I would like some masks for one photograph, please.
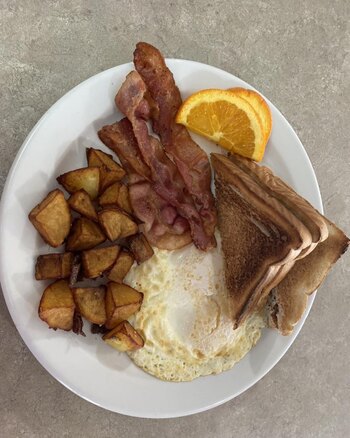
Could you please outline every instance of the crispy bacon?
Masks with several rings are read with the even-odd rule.
[[[209,160],[206,153],[193,141],[185,127],[175,123],[175,117],[182,103],[180,92],[175,83],[172,73],[167,67],[161,53],[154,46],[140,41],[136,46],[134,54],[134,66],[143,79],[152,98],[151,115],[153,129],[159,136],[166,151],[174,160],[184,180],[189,193],[193,196],[197,209],[202,217],[207,234],[213,236],[217,220],[217,216],[213,197],[210,189],[211,181],[211,172]],[[159,107],[155,110],[154,102]]]
[[[162,249],[172,250],[180,248],[192,242],[192,240],[187,220],[178,215],[175,209],[172,207],[153,190],[150,183],[146,182],[132,185],[129,190],[130,200],[136,211],[137,216],[143,223],[140,227],[146,236],[150,244]]]
[[[104,126],[98,133],[100,140],[113,151],[114,151],[119,158],[122,165],[128,175],[128,181],[130,185],[141,181],[151,181],[151,172],[148,166],[144,162],[138,147],[136,138],[135,137],[130,123],[126,117],[120,121],[113,124]]]
[[[130,201],[135,214],[139,220],[143,222],[140,227],[146,236],[151,245],[155,246],[161,249],[173,250],[178,249],[190,243],[192,240],[187,220],[177,214],[176,209],[158,195],[152,187],[151,174],[150,168],[145,164],[140,152],[130,122],[125,118],[120,121],[113,124],[104,126],[98,133],[100,140],[118,156],[128,176]]]
[[[149,118],[151,112],[151,108],[145,97],[147,91],[146,86],[141,77],[135,70],[128,74],[117,95],[115,100],[118,107],[127,117],[131,123],[140,150],[145,163],[149,166],[152,176],[154,190],[171,205],[176,208],[179,214],[188,220],[191,230],[192,239],[197,247],[203,250],[207,250],[215,245],[215,241],[213,236],[208,236],[204,229],[202,219],[195,207],[192,197],[189,195],[184,182],[175,164],[169,159],[160,143],[156,138],[149,135],[147,125],[145,121]]]

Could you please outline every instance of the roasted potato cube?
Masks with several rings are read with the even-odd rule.
[[[124,177],[126,173],[123,168],[114,161],[112,155],[106,153],[100,150],[92,148],[88,148],[87,151],[87,158],[89,167],[95,166],[100,168],[100,193],[102,193],[107,187],[116,182],[120,180]]]
[[[107,187],[120,180],[120,173],[113,170],[108,169],[106,166],[102,166],[101,168],[100,166],[100,186],[99,193],[103,193]]]
[[[62,263],[62,278],[69,278],[72,272],[74,261],[74,254],[69,252],[67,252],[62,254],[62,259],[61,257]]]
[[[72,219],[68,204],[64,197],[63,192],[57,189],[50,192],[41,203],[36,206],[29,214],[29,219],[45,241],[46,242],[53,247],[57,247],[61,245],[69,234]]]
[[[126,211],[128,213],[132,214],[133,212],[133,210],[130,202],[129,191],[127,186],[126,185],[122,185],[120,189],[117,203],[119,207]]]
[[[68,203],[71,209],[77,212],[91,220],[98,221],[98,217],[94,206],[88,193],[83,189],[82,189],[72,194],[70,198],[68,199]]]
[[[98,201],[99,205],[103,207],[105,206],[112,205],[117,205],[118,203],[119,192],[122,185],[122,183],[118,182],[116,182],[110,186],[99,196]]]
[[[118,256],[120,249],[120,247],[116,245],[108,247],[88,250],[89,251],[83,251],[82,256],[82,261],[85,278],[95,278],[101,276],[103,272],[111,268],[115,262]]]
[[[106,238],[98,224],[86,218],[77,218],[73,223],[72,230],[68,237],[66,248],[69,251],[77,251],[84,250],[92,248],[105,241]]]
[[[140,334],[136,331],[128,321],[123,321],[118,325],[114,329],[107,333],[103,336],[103,340],[109,345],[114,348],[122,352],[136,350],[144,346],[144,341]]]
[[[119,255],[115,263],[112,267],[107,276],[109,280],[110,280],[117,283],[122,283],[127,273],[128,273],[134,262],[134,258],[131,253],[128,252],[123,250]]]
[[[73,319],[75,310],[75,306],[72,292],[66,280],[60,280],[50,284],[44,291],[39,306],[39,317],[48,324],[50,328],[59,329],[70,331],[73,326]]]
[[[71,273],[72,265],[74,256],[73,253],[68,252],[61,254],[63,253],[47,254],[38,256],[35,268],[35,277],[37,280],[56,279],[61,279],[69,277]]]
[[[99,198],[99,203],[101,206],[116,205],[128,213],[132,214],[132,209],[129,198],[129,194],[128,187],[121,183],[116,182],[107,188]]]
[[[112,329],[123,320],[128,318],[137,311],[139,310],[143,300],[143,294],[129,286],[110,282],[107,284],[106,303],[106,315],[107,319],[105,324],[108,329]]]
[[[69,193],[73,193],[82,189],[84,189],[89,195],[91,199],[95,199],[98,196],[100,184],[100,171],[98,167],[88,167],[86,168],[82,168],[67,172],[59,176],[57,180]]]
[[[105,286],[99,286],[101,287],[89,288],[73,288],[72,290],[75,303],[81,315],[85,318],[92,323],[100,325],[104,324],[106,320],[105,297],[106,292],[105,290]]]
[[[98,213],[99,221],[103,230],[107,236],[109,240],[113,241],[122,238],[127,237],[134,234],[138,232],[138,227],[136,223],[126,214],[125,214],[120,210],[116,208],[107,208],[102,210]]]
[[[151,246],[146,238],[143,233],[140,233],[136,235],[129,238],[129,243],[130,249],[132,252],[138,264],[139,264],[147,260],[153,256],[154,252]]]
[[[87,156],[88,166],[91,167],[100,167],[104,166],[108,169],[117,172],[119,175],[119,181],[124,177],[126,173],[122,167],[114,161],[112,155],[106,153],[100,150],[92,148],[88,148],[86,152]]]

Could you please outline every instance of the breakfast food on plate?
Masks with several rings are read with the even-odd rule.
[[[279,178],[266,166],[260,166],[252,161],[235,154],[229,154],[229,158],[233,163],[239,167],[251,177],[270,195],[276,198],[287,208],[293,212],[295,216],[303,222],[306,227],[310,230],[312,241],[308,249],[301,254],[304,256],[315,248],[318,243],[324,240],[328,237],[328,230],[325,218],[316,210],[303,198],[301,197],[284,182]]]
[[[73,328],[73,318],[75,310],[75,305],[72,292],[66,280],[59,280],[50,285],[44,290],[39,306],[39,317],[48,324],[50,328],[58,329],[57,328],[68,331]]]
[[[260,120],[266,139],[266,144],[270,136],[272,129],[272,117],[270,108],[265,100],[260,94],[253,90],[237,87],[229,89],[234,93],[247,101],[253,108],[257,114]]]
[[[125,320],[139,310],[143,299],[143,294],[135,289],[125,284],[120,284],[112,282],[107,283],[106,308],[106,321],[105,326],[109,329],[113,328],[122,321]]]
[[[328,235],[327,239],[318,244],[311,254],[304,258],[296,262],[284,279],[272,290],[268,298],[267,306],[268,312],[268,323],[270,327],[278,329],[283,335],[287,335],[291,333],[295,325],[300,319],[304,312],[307,304],[307,297],[319,287],[333,265],[347,249],[349,244],[349,240],[342,231],[327,219],[323,217],[327,225],[328,231]]]
[[[71,209],[84,216],[91,220],[98,221],[98,217],[94,206],[88,193],[83,189],[82,189],[73,193],[69,199],[68,198],[68,203]]]
[[[128,353],[132,360],[145,371],[163,380],[174,381],[189,381],[201,376],[219,373],[229,369],[244,356],[259,340],[261,331],[265,324],[263,314],[257,313],[248,318],[238,329],[233,330],[232,319],[224,278],[224,261],[221,249],[220,235],[216,233],[218,246],[209,252],[198,251],[193,245],[188,246],[180,251],[155,250],[155,255],[143,264],[129,272],[125,281],[145,294],[141,308],[130,320],[134,328],[141,333],[145,341],[143,348]]]
[[[170,205],[168,201],[161,197],[153,188],[154,184],[151,177],[151,173],[150,169],[143,160],[135,137],[130,122],[125,118],[120,121],[112,125],[104,126],[98,133],[99,137],[103,143],[117,154],[127,174],[130,202],[135,215],[141,222],[140,229],[145,235],[150,244],[159,248],[171,250],[181,248],[187,245],[192,241],[189,229],[188,221],[178,213],[176,209]]]
[[[117,182],[107,188],[101,195],[98,199],[99,205],[103,207],[110,205],[115,205],[130,214],[134,213],[130,204],[129,193],[128,187],[124,184]]]
[[[119,253],[120,249],[119,245],[115,245],[107,247],[96,248],[82,252],[82,262],[83,270],[85,278],[96,278],[102,275],[106,271],[110,269],[115,263]]]
[[[88,167],[74,170],[61,175],[57,179],[58,183],[62,185],[68,193],[73,193],[83,188],[89,195],[93,201],[98,195],[100,186],[100,169],[97,167]]]
[[[226,281],[233,310],[234,323],[238,326],[252,313],[268,301],[268,315],[269,325],[279,329],[282,334],[289,334],[301,317],[306,307],[307,295],[313,292],[320,284],[333,264],[347,248],[349,240],[342,232],[267,168],[237,155],[226,156],[212,153],[212,162],[214,167],[220,229],[226,261]],[[301,244],[297,247],[293,243],[292,250],[287,257],[278,254],[277,259],[270,259],[277,254],[271,251],[270,245],[273,241],[273,250],[292,244],[291,235],[279,227],[281,218],[297,230]],[[233,249],[232,240],[239,246]],[[264,201],[262,205],[257,202],[257,198]],[[268,210],[268,206],[272,206],[272,210]]]
[[[269,293],[272,281],[279,271],[281,266],[294,260],[311,242],[311,236],[308,230],[291,212],[265,191],[243,171],[226,157],[218,154],[212,154],[212,162],[215,173],[215,179],[220,233],[222,238],[222,245],[226,261],[226,280],[231,300],[234,324],[238,326],[256,307],[257,303]]]
[[[163,55],[154,46],[139,41],[134,52],[134,64],[136,70],[142,78],[147,87],[150,110],[149,114],[154,132],[159,136],[167,154],[171,156],[178,168],[188,191],[192,196],[203,222],[205,231],[210,238],[214,235],[216,223],[216,212],[213,196],[211,192],[211,171],[208,156],[193,140],[185,127],[176,123],[176,115],[182,103],[181,93],[175,83],[172,73],[166,65]]]
[[[70,233],[67,240],[66,247],[67,251],[77,251],[84,250],[92,248],[105,241],[106,237],[102,231],[98,224],[86,218],[82,217],[74,220]]]
[[[118,325],[114,329],[107,333],[103,336],[103,340],[109,345],[118,350],[122,352],[125,351],[130,351],[137,350],[143,347],[144,343],[143,339],[139,333],[134,329],[128,321],[123,321]]]
[[[262,160],[271,130],[271,114],[268,106],[261,96],[249,90],[243,93],[240,88],[227,90],[217,89],[202,90],[190,96],[182,105],[175,120],[198,134],[205,136],[226,149],[258,161]]]
[[[187,192],[186,187],[183,179],[175,163],[168,157],[159,141],[154,137],[149,134],[145,119],[147,118],[150,113],[151,109],[147,99],[147,88],[140,75],[135,70],[127,75],[126,79],[117,93],[115,100],[116,104],[119,109],[129,120],[132,126],[137,143],[143,159],[151,171],[151,176],[154,183],[153,189],[172,206],[177,209],[181,216],[188,220],[193,241],[196,246],[203,250],[207,250],[215,246],[215,240],[213,236],[206,233],[202,219],[195,206],[193,198]]]
[[[65,253],[58,253],[46,254],[38,256],[35,267],[35,276],[36,280],[57,279],[62,279],[70,277],[72,270],[74,255],[70,251]]]
[[[131,218],[128,214],[117,208],[113,207],[107,207],[98,212],[99,222],[101,226],[109,240],[113,241],[130,236],[137,233],[138,229],[137,225]]]
[[[53,247],[58,247],[63,243],[69,233],[72,219],[68,204],[64,197],[63,192],[57,189],[50,192],[41,203],[36,206],[29,214],[29,219],[45,241]]]
[[[82,317],[83,317],[93,324],[103,325],[106,321],[106,311],[105,304],[106,286],[100,286],[98,287],[84,288],[82,287],[72,288],[73,298],[77,308]]]
[[[129,241],[128,241],[130,249],[137,263],[139,264],[144,262],[153,256],[154,252],[151,246],[145,237],[143,233],[140,233],[131,237],[130,237]]]
[[[74,255],[71,271],[69,279],[69,286],[72,287],[77,283],[77,281],[81,279],[81,255],[78,253]]]
[[[70,195],[68,202],[61,190],[54,190],[30,212],[29,219],[47,243],[53,247],[65,244],[63,252],[38,255],[34,276],[38,280],[56,280],[43,291],[39,306],[39,317],[51,327],[83,335],[83,318],[92,324],[91,332],[102,334],[105,343],[122,352],[127,352],[136,365],[160,379],[171,381],[189,381],[200,376],[219,373],[230,368],[256,344],[264,327],[274,328],[284,335],[290,333],[305,311],[308,296],[319,286],[332,266],[349,245],[349,240],[340,229],[322,215],[268,168],[254,163],[262,159],[272,128],[271,112],[266,102],[257,92],[241,88],[201,90],[182,102],[180,93],[161,53],[148,43],[138,43],[134,55],[135,70],[129,73],[115,96],[115,104],[125,117],[100,129],[97,134],[102,143],[116,155],[120,163],[103,150],[93,147],[86,149],[87,167],[71,170],[56,178]],[[227,156],[217,153],[210,154],[215,175],[216,204],[211,191],[211,169],[208,155],[192,139],[186,127],[215,141],[231,152]],[[152,135],[148,121],[157,137]]]
[[[86,152],[87,156],[88,166],[91,167],[98,167],[100,168],[104,166],[109,170],[115,172],[118,181],[122,179],[125,175],[124,169],[117,163],[113,159],[112,155],[106,153],[100,150],[92,148],[87,148]]]
[[[100,150],[89,148],[87,151],[87,158],[89,167],[98,167],[100,171],[100,180],[99,193],[101,193],[108,187],[112,184],[120,180],[124,177],[125,173],[124,169],[120,166],[113,160],[112,156]]]
[[[302,315],[306,307],[308,295],[314,292],[324,279],[331,267],[346,250],[349,244],[349,240],[341,230],[316,210],[303,198],[278,177],[274,175],[270,169],[264,166],[260,166],[253,162],[237,155],[230,155],[229,158],[246,172],[266,190],[292,211],[294,215],[301,219],[310,231],[312,238],[312,242],[308,249],[303,251],[296,261],[286,269],[284,268],[281,276],[283,280],[275,286],[268,298],[269,318],[269,326],[279,329],[282,334],[289,334]]]
[[[129,251],[123,250],[119,254],[115,263],[107,274],[107,278],[111,281],[118,283],[122,283],[125,277],[131,268],[134,263],[134,257]],[[153,249],[152,252],[153,255]]]

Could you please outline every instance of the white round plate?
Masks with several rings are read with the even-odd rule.
[[[281,358],[293,342],[300,330],[313,302],[314,296],[310,297],[307,311],[291,336],[283,337],[275,331],[265,329],[259,342],[234,368],[219,375],[202,377],[187,383],[169,383],[158,380],[139,369],[130,361],[127,355],[116,352],[100,340],[98,335],[87,334],[86,338],[70,333],[50,330],[37,316],[38,303],[45,283],[34,280],[34,266],[37,255],[52,251],[42,240],[27,218],[29,211],[51,190],[58,186],[55,177],[74,168],[86,166],[85,147],[97,147],[108,151],[97,137],[98,129],[121,118],[121,114],[115,108],[114,97],[126,75],[134,67],[129,63],[100,73],[77,86],[53,105],[32,130],[20,150],[12,166],[3,192],[0,214],[0,278],[6,302],[14,323],[27,346],[47,371],[70,390],[87,400],[108,410],[132,416],[152,418],[163,418],[189,415],[215,407],[239,395],[261,379]],[[316,178],[307,154],[292,128],[276,107],[269,102],[273,118],[273,128],[265,156],[264,162],[322,212],[322,203]],[[252,87],[235,76],[214,67],[191,61],[168,59],[167,63],[173,73],[184,98],[198,90],[208,88]],[[195,135],[196,140],[207,152],[218,150],[216,146]]]

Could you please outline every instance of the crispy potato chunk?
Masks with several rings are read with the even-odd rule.
[[[112,330],[104,335],[103,339],[107,344],[121,352],[136,350],[143,347],[144,341],[140,334],[136,331],[128,321],[123,321]]]
[[[126,173],[124,169],[117,163],[113,159],[112,155],[106,153],[100,150],[92,148],[88,148],[86,152],[87,156],[88,166],[91,167],[100,167],[104,166],[109,169],[119,173],[119,181],[124,177]]]
[[[131,237],[130,236],[129,242],[130,248],[138,264],[139,264],[147,260],[153,256],[154,252],[151,246],[146,238],[143,233],[140,233],[136,235]]]
[[[65,253],[61,253],[47,254],[38,256],[35,268],[35,276],[36,280],[57,279],[61,279],[70,277],[73,261],[74,255],[70,251]]]
[[[114,183],[119,181],[120,179],[120,173],[113,170],[108,169],[106,166],[102,166],[101,168],[100,166],[100,177],[101,175],[99,193],[103,193],[106,189],[108,187]]]
[[[68,237],[66,248],[69,251],[78,251],[83,250],[90,249],[105,241],[106,238],[98,224],[86,218],[79,218],[74,221],[71,232]]]
[[[118,203],[119,192],[122,185],[122,183],[118,182],[116,182],[110,186],[99,196],[98,201],[99,205],[103,207],[105,206],[112,205],[117,205]]]
[[[116,182],[107,188],[99,198],[98,201],[101,206],[116,205],[128,213],[132,214],[132,208],[130,203],[128,187],[121,183]]]
[[[143,299],[143,294],[140,292],[124,284],[119,284],[110,282],[107,284],[106,303],[106,315],[107,319],[105,324],[108,329],[112,329],[123,320],[128,318],[140,309]]]
[[[68,204],[64,197],[63,192],[57,189],[50,192],[41,203],[36,206],[29,214],[29,219],[45,241],[46,242],[53,247],[57,247],[61,245],[69,234],[72,219]]]
[[[98,167],[88,167],[86,168],[82,168],[67,172],[59,176],[57,180],[69,193],[73,193],[82,189],[84,189],[89,195],[92,200],[98,196],[100,184],[100,171]]]
[[[127,252],[128,251],[123,250],[119,255],[115,263],[112,267],[107,276],[109,280],[110,280],[117,283],[122,283],[127,273],[128,273],[132,266],[134,262],[134,258],[131,253]]]
[[[114,241],[121,238],[127,237],[134,234],[138,232],[138,226],[128,215],[124,213],[120,210],[116,208],[107,208],[102,210],[98,213],[99,221],[103,229],[109,240]]]
[[[100,325],[104,324],[106,320],[105,299],[105,286],[99,286],[101,287],[89,288],[73,288],[72,290],[75,303],[81,315],[89,321],[94,324]]]
[[[83,189],[81,189],[71,195],[72,196],[68,199],[68,203],[71,209],[77,212],[91,220],[98,221],[98,217],[94,206],[88,193]]]
[[[89,167],[94,166],[100,168],[101,181],[100,182],[100,193],[102,193],[107,187],[116,182],[121,180],[125,175],[126,173],[123,168],[114,161],[112,155],[106,153],[100,150],[92,148],[88,148],[87,151],[87,158]]]
[[[75,306],[72,292],[66,280],[60,280],[50,284],[44,291],[39,306],[39,317],[48,324],[50,328],[59,329],[70,331],[73,326],[73,321]]]
[[[82,261],[85,278],[95,278],[101,276],[103,272],[111,268],[115,262],[118,256],[120,249],[120,247],[116,245],[108,247],[88,250],[89,251],[83,251],[82,256]]]
[[[122,185],[120,189],[118,199],[118,203],[117,201],[118,206],[127,212],[131,214],[133,213],[133,210],[130,202],[129,191],[127,186],[126,185]]]

